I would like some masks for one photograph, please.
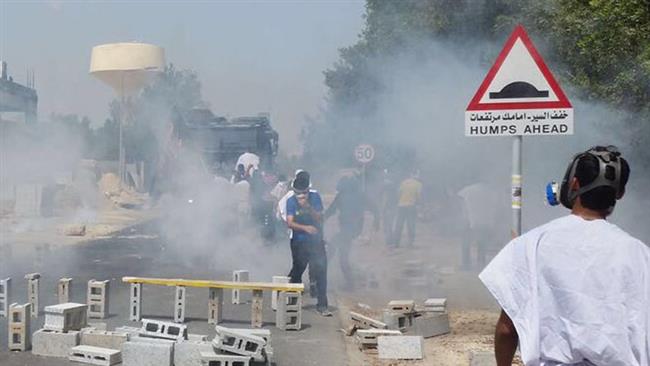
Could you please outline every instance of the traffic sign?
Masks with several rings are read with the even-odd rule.
[[[513,32],[466,109],[465,116],[465,136],[514,136],[537,135],[573,135],[573,107],[531,41],[523,27],[519,24]]]
[[[361,144],[356,147],[354,152],[356,160],[360,163],[365,164],[369,163],[373,160],[375,155],[375,151],[372,145],[366,144]]]

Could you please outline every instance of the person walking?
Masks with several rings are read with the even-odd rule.
[[[408,238],[407,246],[412,247],[414,243],[416,232],[417,206],[420,202],[422,189],[422,184],[418,179],[419,175],[418,171],[413,171],[410,176],[401,182],[398,192],[398,205],[397,214],[394,232],[393,245],[399,248],[404,225],[406,225]]]
[[[337,184],[337,193],[333,201],[325,212],[325,220],[332,216],[338,212],[339,232],[332,238],[331,245],[334,252],[332,255],[337,254],[341,270],[343,274],[345,282],[345,289],[354,289],[354,279],[349,260],[349,254],[353,241],[361,234],[363,229],[365,212],[368,210],[372,212],[374,216],[374,227],[377,231],[379,227],[379,216],[375,205],[369,200],[362,190],[361,183],[356,175],[351,176],[343,176]]]
[[[296,176],[292,184],[294,195],[288,198],[286,203],[287,225],[291,229],[290,242],[292,257],[292,268],[289,274],[291,283],[302,283],[302,277],[307,265],[316,282],[317,310],[322,316],[333,316],[328,308],[327,287],[327,257],[323,233],[323,210],[322,199],[318,193],[310,190],[310,174],[306,171],[301,171]]]

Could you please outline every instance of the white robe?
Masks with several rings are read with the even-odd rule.
[[[649,365],[650,350],[650,250],[645,244],[629,235],[615,225],[603,220],[585,220],[572,214],[534,229],[510,242],[478,276],[514,323],[518,334],[522,358],[526,365],[543,366],[576,364],[617,366]]]

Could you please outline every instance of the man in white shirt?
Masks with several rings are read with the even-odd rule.
[[[499,366],[511,365],[518,344],[525,365],[553,366],[560,365],[648,365],[650,361],[650,251],[646,245],[605,220],[612,212],[617,200],[623,196],[630,171],[628,164],[613,147],[596,147],[575,156],[568,168],[559,191],[561,204],[571,209],[571,214],[536,228],[511,241],[478,276],[503,308],[495,331],[495,355]]]

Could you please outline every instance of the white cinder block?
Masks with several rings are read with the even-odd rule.
[[[263,350],[267,342],[262,338],[246,332],[234,331],[231,329],[219,326],[215,327],[217,334],[212,343],[214,348],[239,355],[251,357],[257,361],[264,361]]]
[[[72,330],[78,331],[87,326],[87,305],[75,303],[65,303],[61,304],[46,306],[44,310],[45,314],[45,318],[44,329],[65,332]]]
[[[250,357],[233,355],[221,354],[217,354],[213,352],[202,352],[201,354],[202,366],[249,366],[250,361]]]
[[[81,331],[80,342],[81,345],[85,345],[103,348],[114,349],[121,349],[122,344],[128,340],[128,333],[112,331],[105,331],[94,329],[89,329]]]
[[[423,338],[420,336],[380,336],[377,338],[378,344],[378,353],[379,359],[417,360],[423,359]]]
[[[41,329],[34,333],[32,339],[32,353],[36,355],[47,357],[58,357],[63,358],[68,357],[70,350],[79,344],[79,331],[70,331],[66,333],[44,329]]]
[[[232,289],[232,304],[245,304],[251,300],[251,292],[243,290],[236,289]],[[237,270],[233,272],[233,282],[249,282],[250,278],[250,274],[248,270]]]
[[[203,341],[191,341],[181,341],[176,343],[174,347],[174,366],[201,366],[201,352],[214,352],[211,342]]]
[[[145,341],[141,338],[136,341],[130,341],[123,344],[122,349],[122,358],[123,366],[170,366],[173,364],[174,342],[162,340],[154,340],[158,342]],[[135,337],[139,338],[143,337]]]
[[[187,327],[186,325],[149,319],[143,319],[140,334],[145,336],[165,339],[176,340],[187,339]]]
[[[100,366],[109,366],[118,364],[122,361],[121,352],[118,350],[82,345],[71,348],[68,359],[71,361]]]

